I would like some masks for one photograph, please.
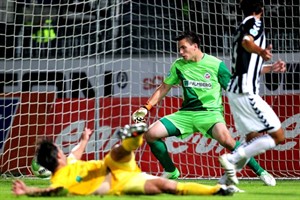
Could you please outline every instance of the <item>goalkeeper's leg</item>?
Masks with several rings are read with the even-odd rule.
[[[166,178],[171,179],[176,179],[179,177],[180,173],[176,167],[175,166],[168,152],[165,142],[160,139],[150,143],[150,142],[148,143],[150,147],[151,151],[156,158],[157,158],[164,169],[164,174],[162,175]]]
[[[163,176],[166,178],[172,179],[176,179],[180,176],[180,172],[178,170],[175,166],[168,152],[167,147],[165,143],[161,138],[168,137],[168,133],[164,125],[159,121],[156,121],[150,128],[151,132],[147,132],[146,136],[145,137],[153,155],[155,156],[160,163],[164,169],[164,171],[165,171]]]

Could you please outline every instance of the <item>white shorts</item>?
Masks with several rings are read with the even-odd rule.
[[[230,107],[231,112],[234,118],[235,125],[237,130],[240,134],[247,134],[251,132],[269,132],[267,133],[278,131],[281,127],[281,123],[278,117],[271,107],[258,95],[241,94],[237,94],[229,92],[227,92],[227,95]]]

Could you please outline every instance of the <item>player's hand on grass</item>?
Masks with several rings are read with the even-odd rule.
[[[17,196],[21,195],[25,195],[27,191],[27,187],[23,181],[20,180],[16,180],[13,182],[12,189],[13,194],[17,195]]]
[[[28,187],[23,181],[19,180],[15,180],[12,185],[12,193],[18,196],[23,195],[31,196],[31,197],[50,196],[66,196],[68,193],[68,191],[62,187],[53,188],[47,187],[49,188],[42,188]]]
[[[141,107],[132,114],[132,120],[136,123],[141,122],[145,122],[146,120],[145,118],[148,113],[148,110],[146,108],[142,107]]]

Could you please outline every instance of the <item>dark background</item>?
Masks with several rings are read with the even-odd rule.
[[[58,9],[58,16],[53,21],[53,26],[57,35],[57,39],[51,42],[51,49],[50,53],[42,54],[38,51],[29,54],[30,41],[32,33],[38,29],[40,25],[34,24],[25,27],[24,35],[18,35],[24,23],[23,11],[30,5],[30,0],[16,0],[19,2],[15,4],[15,21],[12,23],[0,23],[0,58],[29,57],[41,57],[54,58],[84,56],[91,56],[102,53],[109,54],[152,54],[170,52],[177,52],[176,42],[169,43],[181,30],[191,29],[199,33],[202,38],[202,47],[203,51],[212,54],[218,52],[228,54],[230,50],[231,41],[230,37],[238,24],[242,19],[242,15],[237,3],[233,0],[208,1],[194,0],[185,1],[179,0],[168,1],[162,0],[155,0],[155,5],[152,1],[142,0],[135,0],[121,5],[116,27],[113,27],[114,16],[111,16],[111,12],[115,7],[111,6],[105,7],[93,7],[86,1],[82,0],[79,4],[72,0],[38,0],[44,7],[51,6]],[[273,53],[280,52],[296,52],[300,51],[300,11],[299,1],[287,0],[283,1],[279,0],[265,0],[265,14],[264,19],[268,43],[273,43]],[[18,37],[23,39],[23,51],[21,55],[15,55],[15,49]],[[80,13],[86,13],[85,18],[68,18],[67,12]]]

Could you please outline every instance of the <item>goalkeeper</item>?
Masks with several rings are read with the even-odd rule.
[[[15,195],[42,196],[64,196],[69,194],[76,195],[111,195],[134,194],[142,194],[149,195],[165,193],[180,195],[233,195],[234,188],[219,184],[212,186],[194,183],[182,183],[167,179],[142,173],[140,169],[135,161],[134,150],[138,148],[143,142],[142,135],[147,129],[146,123],[139,123],[131,126],[127,125],[119,131],[119,136],[123,139],[122,144],[115,147],[105,156],[104,160],[81,161],[80,159],[88,142],[88,140],[92,132],[90,129],[86,129],[82,135],[80,143],[72,149],[71,154],[67,157],[60,148],[52,142],[46,139],[41,141],[37,150],[37,160],[39,164],[52,172],[51,180],[51,186],[46,188],[29,187],[23,181],[19,180],[14,181],[12,190]]]
[[[178,137],[182,139],[196,132],[201,132],[203,136],[217,140],[222,146],[231,151],[235,150],[241,143],[234,140],[231,136],[226,126],[223,114],[222,95],[222,88],[226,89],[231,77],[231,73],[222,61],[210,55],[203,53],[200,48],[200,38],[196,33],[188,31],[176,38],[181,57],[177,59],[172,65],[169,73],[160,86],[155,91],[144,106],[135,111],[132,116],[133,121],[143,121],[148,112],[155,105],[163,99],[174,85],[181,85],[183,92],[183,102],[180,110],[172,114],[165,116],[151,125],[145,134],[145,138],[153,154],[157,158],[164,169],[164,177],[171,179],[176,179],[180,176],[180,172],[175,166],[169,155],[166,145],[162,138],[174,136]],[[255,159],[251,158],[248,165],[260,178],[266,185],[276,185],[275,179],[257,163]],[[219,181],[220,184],[230,184],[227,174],[224,174]]]

